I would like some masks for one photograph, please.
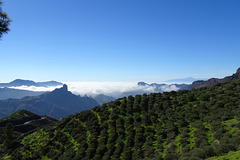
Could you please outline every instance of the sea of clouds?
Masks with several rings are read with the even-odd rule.
[[[159,89],[159,87],[157,91],[154,86],[148,86],[150,85],[143,86],[139,85],[135,82],[63,82],[68,86],[68,90],[72,92],[74,94],[83,96],[85,95],[89,96],[93,96],[93,97],[99,94],[103,94],[109,96],[115,97],[116,98],[125,96],[132,95],[147,93],[159,92],[176,91],[180,89],[174,85],[168,85],[170,84],[163,86]],[[11,88],[25,90],[46,92],[47,91],[52,91],[57,88],[61,88],[63,86],[46,87],[26,86],[21,86],[17,87],[9,87]],[[165,83],[166,85],[166,82],[162,82]]]

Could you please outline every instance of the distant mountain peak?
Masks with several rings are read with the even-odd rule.
[[[10,84],[10,85],[14,86],[25,85],[29,86],[33,85],[37,85],[35,84],[37,83],[31,80],[30,80],[16,79],[8,84]]]
[[[63,83],[55,81],[39,82],[35,82],[31,80],[15,79],[16,80],[9,82],[11,83],[0,83],[0,87],[10,87],[25,86],[30,86],[43,87],[56,86],[63,85]]]
[[[147,83],[143,82],[138,82],[137,86],[138,85],[140,86],[144,86],[149,85]]]
[[[62,88],[62,90],[67,91],[68,91],[68,87],[65,83]]]
[[[65,93],[63,94],[70,92],[68,90],[68,86],[65,84],[60,88],[55,89],[52,93],[59,93],[57,94],[61,93]]]

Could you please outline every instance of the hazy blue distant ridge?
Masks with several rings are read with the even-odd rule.
[[[39,82],[35,82],[31,80],[27,80],[17,79],[9,83],[0,83],[0,87],[10,87],[25,86],[30,86],[43,87],[56,86],[63,85],[63,83],[55,81]]]
[[[201,78],[197,79],[192,77],[187,77],[187,78],[173,79],[165,81],[168,82],[193,82],[199,80],[208,80],[204,78]]]

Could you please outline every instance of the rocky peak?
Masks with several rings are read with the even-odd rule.
[[[63,86],[63,87],[55,89],[55,90],[47,94],[49,97],[50,95],[53,96],[65,95],[70,93],[72,93],[68,91],[68,87],[65,83]]]
[[[61,89],[62,90],[67,92],[68,91],[68,87],[65,83]]]
[[[237,72],[235,74],[236,77],[239,78],[240,78],[240,68],[238,68]]]
[[[144,86],[149,85],[147,83],[143,82],[138,82],[137,86],[138,85],[140,86]]]

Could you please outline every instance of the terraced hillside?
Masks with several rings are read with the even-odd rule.
[[[56,122],[57,122],[57,120],[48,116],[45,115],[43,116],[38,115],[26,110],[20,110],[4,118],[0,119],[0,131],[5,129],[3,128],[9,123],[11,123],[13,126],[14,131],[21,133],[25,133],[27,132],[43,126],[52,124]]]
[[[100,107],[96,107],[90,110],[83,111],[74,115],[69,116],[58,122],[55,126],[40,130],[17,139],[18,144],[18,148],[10,149],[1,155],[6,159],[47,159],[58,160],[73,159],[77,160],[81,159],[85,160],[92,159],[97,160],[102,159],[106,160],[111,159],[121,160],[161,159],[172,160],[177,159],[188,160],[208,159],[221,159],[221,157],[235,156],[239,153],[240,141],[240,79],[208,87],[186,91],[159,93],[141,95],[125,97],[109,103],[104,104]]]

